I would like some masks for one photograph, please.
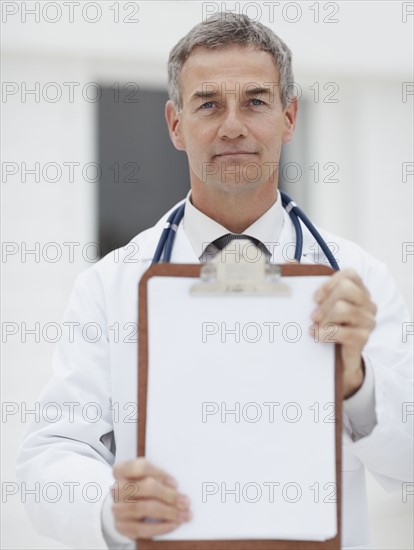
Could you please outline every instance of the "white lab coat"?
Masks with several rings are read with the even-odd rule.
[[[68,329],[57,346],[53,359],[54,376],[41,395],[41,410],[52,401],[59,405],[62,416],[57,422],[42,421],[31,425],[19,453],[17,464],[18,479],[29,487],[40,481],[40,488],[51,482],[38,504],[28,495],[26,508],[38,532],[60,541],[73,548],[107,548],[101,529],[101,507],[106,493],[114,481],[111,466],[116,462],[136,457],[136,424],[133,420],[137,398],[137,359],[136,328],[138,305],[137,289],[140,277],[149,266],[168,212],[155,226],[139,234],[126,246],[108,255],[78,276],[64,316],[65,327],[72,326],[73,334]],[[411,344],[402,342],[402,323],[409,322],[409,314],[393,281],[384,265],[364,252],[358,245],[322,231],[325,241],[337,244],[336,257],[341,268],[352,267],[360,274],[378,307],[377,324],[364,351],[364,359],[374,368],[377,424],[369,435],[353,442],[349,420],[344,414],[343,449],[343,548],[369,548],[369,540],[364,465],[386,489],[402,492],[402,483],[412,481],[413,415],[403,416],[404,403],[412,402]],[[199,263],[181,224],[177,233],[171,261],[178,263]],[[289,243],[295,243],[295,234],[289,217],[284,210],[284,226],[271,261],[282,262]],[[328,263],[314,244],[314,240],[304,227],[303,263]],[[103,333],[95,344],[90,341],[98,337],[97,324]],[[52,501],[60,488],[60,499]]]

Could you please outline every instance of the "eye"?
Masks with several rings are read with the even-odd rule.
[[[208,109],[210,105],[211,106],[212,106],[215,104],[211,101],[207,102],[203,104],[202,104],[200,108],[203,109]]]
[[[253,104],[253,106],[257,106],[264,105],[265,103],[265,102],[257,98],[253,98],[249,101],[253,102],[257,102]]]

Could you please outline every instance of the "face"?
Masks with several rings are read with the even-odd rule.
[[[297,107],[297,101],[290,102],[284,110],[280,99],[278,70],[270,54],[251,47],[233,45],[219,50],[211,50],[197,46],[184,64],[181,73],[182,111],[178,115],[171,101],[166,104],[166,116],[171,138],[177,149],[185,151],[188,157],[192,189],[207,185],[222,191],[237,192],[262,187],[277,188],[278,166],[282,144],[289,142],[293,134]]]

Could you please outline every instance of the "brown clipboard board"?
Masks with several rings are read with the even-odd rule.
[[[341,538],[341,523],[342,481],[341,477],[342,459],[342,375],[339,357],[339,346],[335,343],[335,438],[337,533],[335,537],[325,541],[285,540],[276,539],[194,540],[171,540],[139,539],[135,541],[137,550],[317,550],[321,549],[340,550]],[[138,290],[139,303],[138,314],[138,395],[139,413],[137,447],[137,457],[145,456],[146,426],[148,371],[148,332],[147,321],[148,317],[147,284],[151,277],[190,277],[199,278],[201,269],[203,264],[180,264],[162,263],[151,266],[144,274],[140,280]],[[315,264],[302,265],[301,264],[281,264],[281,277],[331,275],[335,272],[329,267]]]

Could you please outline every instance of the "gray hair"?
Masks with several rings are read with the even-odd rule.
[[[263,51],[270,53],[279,71],[279,79],[280,97],[283,108],[287,106],[293,95],[294,83],[292,68],[292,55],[290,49],[273,31],[259,22],[253,21],[245,15],[228,12],[218,12],[194,27],[171,50],[168,62],[168,93],[178,112],[182,111],[182,100],[180,78],[182,68],[195,46],[202,46],[208,49],[219,48],[236,44],[244,46],[252,45]]]

